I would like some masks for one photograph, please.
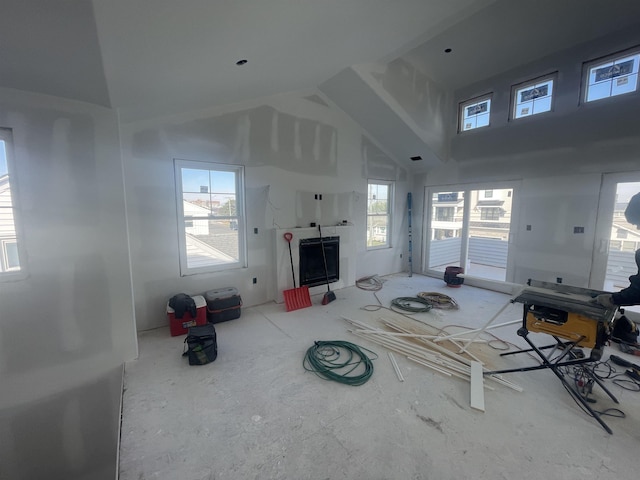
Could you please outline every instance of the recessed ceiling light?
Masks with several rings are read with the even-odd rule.
[[[241,59],[236,62],[236,65],[240,66],[245,65],[248,61],[245,59]]]
[[[422,160],[422,157],[420,156],[413,156],[409,158],[413,161],[418,161]]]
[[[443,51],[446,53],[451,53],[452,51],[452,49],[451,48],[447,48]]]

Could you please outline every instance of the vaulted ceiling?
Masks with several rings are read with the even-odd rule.
[[[223,105],[284,92],[311,89],[329,81],[338,91],[345,69],[356,64],[391,61],[403,55],[435,82],[454,90],[565,48],[640,22],[640,0],[311,0],[61,0],[3,0],[0,21],[0,86],[71,98],[118,109],[124,122],[207,106]],[[235,64],[242,58],[248,61],[243,67]],[[454,51],[444,54],[445,47]]]

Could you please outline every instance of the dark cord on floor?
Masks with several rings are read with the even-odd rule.
[[[422,298],[418,297],[399,297],[391,300],[391,309],[393,310],[397,309],[404,312],[417,313],[428,312],[433,308],[430,302]],[[415,306],[416,303],[421,306]]]
[[[346,341],[333,340],[335,341],[315,341],[313,346],[307,350],[303,362],[304,369],[314,373],[321,378],[352,386],[359,386],[367,382],[373,373],[374,369],[372,360],[379,358],[375,352]],[[365,352],[372,354],[372,359]]]

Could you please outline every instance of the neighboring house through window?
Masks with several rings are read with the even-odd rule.
[[[175,159],[175,166],[181,275],[203,273],[246,266],[244,203],[244,170],[241,166],[182,160]]]
[[[24,256],[20,248],[18,228],[17,229],[18,212],[16,198],[15,180],[13,176],[12,151],[12,144],[11,131],[4,129],[0,129],[0,280],[13,278],[24,270],[21,260]]]
[[[450,222],[454,221],[455,215],[455,207],[439,207],[437,205],[435,209],[436,213],[436,220],[441,221],[445,221]]]
[[[483,207],[485,208],[481,208],[481,220],[499,220],[500,218],[501,210],[500,208],[490,207]]]
[[[368,184],[367,211],[367,248],[381,248],[390,246],[391,211],[391,200],[393,196],[393,183],[379,180],[370,180]]]

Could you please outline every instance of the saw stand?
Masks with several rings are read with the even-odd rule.
[[[554,307],[572,312],[594,309],[592,302],[578,299],[579,295],[584,295],[589,299],[598,292],[572,287],[564,287],[559,292],[555,284],[555,291],[545,292],[545,288],[550,288],[548,284],[539,282],[536,288],[526,289],[511,302],[522,302],[524,306],[522,327],[518,329],[517,334],[524,339],[531,348],[502,353],[501,356],[513,355],[532,351],[543,361],[540,365],[502,370],[483,372],[487,375],[548,369],[552,371],[570,394],[609,434],[614,433],[602,419],[601,415],[592,408],[585,395],[581,394],[568,376],[563,372],[562,367],[589,364],[600,360],[604,346],[608,338],[608,330],[606,326],[613,318],[615,311],[601,311],[599,321],[592,318],[599,315],[589,312],[592,316],[586,324],[594,329],[577,335],[574,330],[563,332],[563,326],[571,323],[556,322],[556,318],[547,324],[539,312],[550,312],[549,308]],[[539,347],[534,344],[529,337],[530,331],[550,334],[556,342],[550,345]],[[617,399],[591,370],[586,368],[582,371],[588,381],[598,385],[615,403],[620,403]],[[593,347],[588,358],[579,354],[576,348],[582,346]],[[573,298],[567,301],[567,294],[572,294]],[[554,314],[558,311],[552,309]],[[549,353],[544,352],[551,349]]]
[[[561,367],[591,363],[598,360],[590,357],[583,358],[579,358],[573,350],[576,346],[576,342],[563,342],[558,338],[553,336],[557,343],[541,347],[536,347],[529,338],[527,328],[520,328],[517,333],[532,347],[530,348],[501,354],[501,356],[505,356],[528,352],[534,352],[539,356],[542,361],[541,365],[528,367],[485,372],[485,375],[515,372],[524,372],[543,369],[550,369],[558,378],[573,398],[577,400],[584,408],[609,434],[613,433],[609,426],[603,421],[599,413],[593,410],[586,398],[568,381],[565,374],[561,371]],[[617,399],[606,387],[601,380],[588,369],[584,369],[584,374],[600,386],[607,395],[617,404],[620,402]],[[550,358],[553,352],[561,349],[565,351],[553,360]],[[547,355],[542,351],[548,349],[553,349],[552,353]]]

